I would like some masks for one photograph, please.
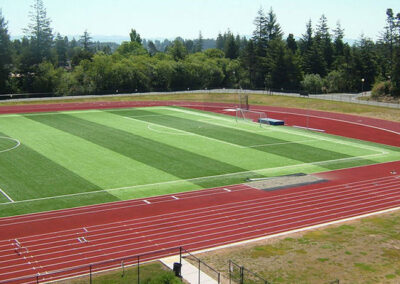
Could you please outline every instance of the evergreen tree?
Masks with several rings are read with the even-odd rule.
[[[337,56],[343,56],[344,54],[344,44],[343,40],[344,36],[344,30],[341,26],[339,20],[336,25],[336,29],[334,29],[334,54]]]
[[[288,49],[292,51],[292,53],[295,53],[296,52],[298,47],[295,39],[293,34],[289,34],[287,38],[286,42]]]
[[[2,10],[0,10],[0,93],[2,93],[6,91],[7,87],[6,88],[6,83],[8,79],[11,67],[12,60],[11,55],[11,46],[10,37],[8,33],[7,23],[3,16],[2,15]]]
[[[203,49],[203,37],[201,32],[200,30],[198,38],[195,45],[195,52],[201,52]]]
[[[323,59],[328,70],[330,70],[331,66],[333,62],[333,52],[334,54],[331,38],[331,36],[329,32],[329,28],[327,22],[327,18],[323,15],[322,15],[317,26],[315,40],[318,46],[321,50],[323,57]]]
[[[301,49],[303,53],[306,52],[311,49],[313,42],[313,32],[312,23],[311,19],[307,22],[306,27],[306,33],[302,35],[302,40],[301,38],[302,46],[303,48]]]
[[[277,22],[277,18],[274,12],[273,11],[272,6],[266,17],[266,27],[265,27],[268,39],[268,41],[276,39],[282,39],[283,33],[280,26]]]
[[[225,44],[225,40],[221,33],[219,33],[216,40],[216,48],[222,50],[224,50]]]
[[[267,31],[267,19],[262,8],[260,8],[257,13],[257,15],[254,21],[255,28],[252,39],[255,46],[255,49],[258,56],[265,56],[268,42],[269,39]]]
[[[24,30],[26,34],[30,39],[35,65],[41,62],[45,59],[50,59],[50,50],[52,45],[53,37],[52,30],[50,26],[51,20],[47,17],[47,13],[42,0],[34,0],[34,3],[31,7],[32,9],[29,14],[30,22],[27,29]]]
[[[58,33],[55,40],[55,49],[57,56],[58,66],[66,66],[67,62],[68,41],[68,37],[64,37],[64,38]]]
[[[226,58],[235,59],[239,56],[239,46],[238,46],[235,38],[231,32],[228,32],[227,36],[226,34],[225,49],[224,47],[225,56]]]
[[[92,44],[93,46],[92,38],[88,32],[89,31],[85,30],[83,35],[81,36],[79,41],[84,50],[88,52],[91,51],[92,51]]]
[[[391,94],[394,96],[400,97],[400,46],[396,46],[395,50],[394,51],[394,55],[393,66],[391,76],[391,86],[392,84],[391,90]]]
[[[139,33],[137,33],[135,29],[131,29],[131,32],[129,34],[131,43],[132,42],[137,42],[138,44],[142,44],[142,40]]]
[[[256,68],[257,58],[254,44],[253,40],[249,40],[244,50],[243,55],[241,58],[242,63],[248,74],[249,80],[249,87],[253,87],[255,86],[256,76]]]
[[[149,41],[148,46],[148,50],[150,55],[153,56],[157,53],[158,53],[158,51],[155,45],[152,41]]]

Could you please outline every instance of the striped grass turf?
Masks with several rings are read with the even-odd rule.
[[[246,177],[270,176],[300,172],[316,172],[399,159],[398,148],[284,127],[260,127],[254,123],[237,122],[231,117],[182,108],[166,107],[151,107],[100,111],[82,111],[0,116],[0,137],[9,137],[17,140],[0,138],[0,187],[16,202],[12,203],[0,196],[0,216],[11,215],[92,204],[111,201],[164,194],[243,182]],[[22,143],[17,148],[11,149],[17,142]]]

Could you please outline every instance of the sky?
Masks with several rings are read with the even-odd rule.
[[[305,33],[306,22],[311,19],[314,26],[323,13],[327,18],[329,26],[334,29],[338,20],[345,31],[345,38],[352,39],[359,39],[361,34],[376,40],[385,25],[386,9],[391,7],[397,15],[400,11],[400,0],[394,0],[226,0],[59,0],[43,0],[53,31],[62,35],[81,35],[86,30],[93,36],[128,36],[131,28],[137,29],[142,38],[152,39],[157,38],[167,38],[172,39],[178,36],[185,38],[197,38],[201,30],[203,38],[216,38],[219,32],[223,33],[229,29],[235,34],[246,35],[251,35],[254,28],[253,22],[258,10],[262,7],[266,12],[272,7],[286,36],[291,33],[298,37]],[[27,27],[29,22],[29,12],[34,0],[0,0],[0,8],[8,24],[9,33],[13,36],[23,35],[23,29]]]

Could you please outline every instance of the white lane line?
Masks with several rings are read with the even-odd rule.
[[[173,195],[171,197],[176,200],[179,200],[179,198]]]
[[[370,203],[375,201],[370,201],[365,203]],[[354,198],[350,203],[352,202],[355,202]],[[331,203],[332,201],[328,201],[327,203]],[[389,195],[388,194],[385,194],[383,196]],[[367,197],[366,200],[369,200],[369,198]],[[242,214],[240,214],[239,216],[242,216]],[[385,199],[388,199],[388,198],[385,198]],[[391,198],[391,200],[394,198]],[[308,210],[305,210],[305,211],[308,211]],[[254,216],[251,216],[251,217],[254,217]],[[348,202],[346,202],[347,204]],[[106,237],[105,239],[107,239]],[[272,217],[269,217],[272,218]],[[397,194],[397,192],[396,193]],[[263,215],[265,215],[263,214]],[[235,219],[235,220],[237,220]],[[350,198],[349,198],[350,199]],[[358,202],[358,201],[357,201]],[[325,202],[326,203],[326,202]],[[265,209],[265,208],[264,208]],[[256,215],[257,216],[257,215]],[[100,234],[101,235],[101,234]],[[115,237],[115,236],[114,236]]]
[[[265,231],[264,234],[270,234],[269,230],[272,228],[277,228],[287,226],[287,224],[295,224],[322,218],[328,216],[332,216],[332,219],[340,219],[335,212],[322,216],[318,214],[321,213],[317,211],[310,214],[306,214],[303,216],[296,215],[295,217],[292,217],[281,220],[270,222],[271,225],[276,223],[276,225],[265,227],[266,223],[262,219],[253,220],[250,222],[258,222],[261,224],[254,224],[247,227],[252,229],[244,232],[239,231],[244,229],[242,225],[238,229],[236,221],[234,224],[224,225],[218,228],[226,228],[222,230],[215,231],[215,228],[210,228],[206,230],[200,230],[200,233],[206,233],[201,237],[207,237],[199,240],[196,242],[203,242],[212,240],[221,239],[231,236],[235,236],[249,233],[250,232],[256,232]],[[129,244],[96,249],[91,252],[101,252],[101,256],[116,254],[115,248],[121,248],[123,252],[134,250],[146,248],[146,247],[134,248],[130,249],[128,248],[132,245],[130,241]],[[349,213],[356,210],[360,210],[360,208],[356,208],[353,204],[352,206],[336,207],[332,209],[321,211],[326,213],[330,211],[336,211],[339,209],[350,208],[350,210],[342,210],[341,213]],[[187,237],[185,238],[181,238],[180,241],[197,239],[199,237]],[[63,264],[76,262],[80,259],[73,259],[68,261],[64,261]],[[47,258],[47,261],[63,258],[63,256],[58,256],[60,257]],[[163,245],[174,242],[175,241],[163,242],[165,243],[160,242],[159,245]],[[82,255],[84,253],[77,253],[70,255],[70,257]],[[381,204],[393,203],[393,198],[384,198],[386,199],[390,199],[390,201]],[[364,209],[376,207],[376,205],[370,205],[363,208]],[[181,234],[181,236],[193,234],[193,231],[187,233]],[[296,219],[300,219],[288,222],[281,222],[287,220]],[[359,215],[362,213],[353,213],[349,216]],[[228,235],[228,234],[238,230],[239,232]],[[323,221],[311,221],[315,223],[320,223]],[[114,251],[111,253],[104,253],[104,251],[110,251]],[[363,204],[367,204],[375,201],[368,201]],[[211,239],[207,236],[217,236]],[[309,216],[311,218],[302,218],[305,216]],[[208,230],[215,233],[207,233]],[[164,240],[165,237],[161,237],[160,240]],[[159,233],[164,236],[166,233]],[[305,225],[295,225],[301,227]],[[223,236],[218,236],[221,232]],[[233,226],[236,226],[229,229],[227,228]],[[147,247],[153,247],[152,243],[151,245]],[[41,255],[50,255],[49,253]],[[57,265],[53,263],[50,266]],[[97,256],[89,257],[90,258],[94,258]],[[353,200],[353,202],[357,202],[357,200]],[[152,241],[156,241],[159,239],[155,239]],[[119,239],[116,243],[120,243]],[[329,221],[328,217],[327,221]]]
[[[211,210],[212,214],[207,216],[213,220],[215,225],[224,222],[214,222],[220,219],[226,220],[226,212],[230,213],[230,220],[239,220],[248,218],[261,217],[266,216],[268,212],[282,217],[286,215],[290,215],[295,213],[284,213],[288,210],[283,208],[293,208],[293,205],[287,204],[293,201],[303,201],[298,203],[300,206],[296,209],[306,209],[304,210],[296,211],[296,215],[300,212],[306,212],[325,207],[332,207],[332,205],[321,206],[323,204],[332,204],[332,198],[327,196],[337,196],[339,192],[335,192],[328,194],[324,194],[321,196],[313,196],[310,198],[292,197],[289,201],[285,201],[280,205],[268,200],[254,201],[250,209],[247,205],[244,210],[239,208],[244,205],[234,206],[229,205],[217,210]],[[333,201],[338,201],[342,200],[341,204],[346,204],[368,200],[365,204],[377,201],[374,200],[370,201],[370,196],[379,193],[379,196],[390,196],[399,192],[396,189],[399,184],[382,186],[378,192],[374,187],[369,190],[363,190],[363,186],[359,188],[359,192],[351,191],[342,195]],[[202,220],[206,216],[188,216],[193,214],[179,216],[181,219],[174,221],[170,221],[170,218],[165,218],[159,219],[156,221],[167,220],[162,224],[173,228],[182,227],[189,225],[195,225],[199,222],[208,222],[201,227],[212,225],[208,221]],[[121,241],[124,237],[123,231],[129,231],[124,225],[102,229],[107,230],[115,229],[114,231],[101,233],[102,230],[92,230],[91,237],[110,235],[112,237],[100,237],[97,241],[117,238]],[[154,237],[156,231],[160,230],[165,231],[164,227],[160,228],[160,224],[154,224],[150,221],[151,226],[147,221],[129,225],[138,229],[146,229],[140,233],[152,232]],[[65,239],[56,241],[50,241],[54,238],[43,238],[42,241],[46,241],[53,244],[60,242],[65,243]],[[243,217],[246,210],[253,214]],[[35,252],[48,249],[49,247],[42,249],[35,250]],[[357,201],[352,196],[361,197]],[[56,248],[69,245],[62,245],[60,246],[52,246]],[[320,206],[317,208],[313,207],[316,203]],[[269,201],[274,206],[267,206]],[[157,230],[148,229],[155,226]],[[196,223],[194,219],[202,219]],[[68,237],[73,235],[58,236],[61,237]],[[268,218],[275,218],[271,214]],[[185,220],[191,220],[189,222],[181,222]],[[38,240],[32,240],[32,242],[38,242]],[[33,244],[31,248],[38,246]],[[43,242],[38,245],[43,246]],[[220,213],[214,212],[219,210]],[[394,199],[387,197],[386,199]],[[107,242],[109,244],[115,242]],[[125,230],[118,230],[122,228]],[[28,243],[31,241],[24,241]],[[275,207],[280,210],[274,209]],[[176,223],[177,225],[171,226]],[[203,214],[204,212],[199,212]]]
[[[222,189],[228,192],[231,192],[231,190],[227,188],[224,188]]]
[[[15,201],[4,191],[0,188],[0,193],[7,199],[12,203],[15,203]],[[3,204],[7,204],[5,203],[0,203]]]
[[[143,200],[143,202],[145,202],[147,204],[151,204],[151,202],[147,200]]]

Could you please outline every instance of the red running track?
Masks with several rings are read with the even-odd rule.
[[[45,280],[52,280],[47,272],[160,250],[181,246],[193,251],[275,234],[392,208],[400,207],[400,173],[400,162],[389,163],[323,173],[317,175],[332,180],[326,183],[273,191],[263,191],[243,185],[238,185],[157,197],[104,204],[0,219],[0,281],[40,273]],[[80,242],[78,238],[84,237],[87,242]],[[389,173],[389,168],[398,173]]]
[[[0,218],[0,282],[17,277],[40,275],[40,280],[50,280],[86,272],[81,270],[60,273],[56,275],[46,274],[53,271],[165,249],[166,253],[157,255],[157,257],[170,254],[169,249],[181,246],[194,251],[276,234],[389,209],[400,207],[400,161],[316,174],[330,181],[325,183],[274,191],[262,191],[243,185],[238,185],[157,197],[119,202],[5,218]],[[394,140],[390,139],[397,130],[397,124],[388,123],[383,131],[372,126],[368,131],[382,131],[389,134],[380,137],[391,145],[398,145],[398,137]],[[288,109],[273,109],[276,115],[283,115],[297,123],[303,115],[290,113]],[[325,119],[324,129],[334,132],[336,123],[326,123],[333,120]],[[213,105],[212,110],[222,112],[226,105]],[[361,136],[367,133],[354,131]],[[354,129],[355,121],[349,121]],[[201,106],[192,105],[195,109]]]

